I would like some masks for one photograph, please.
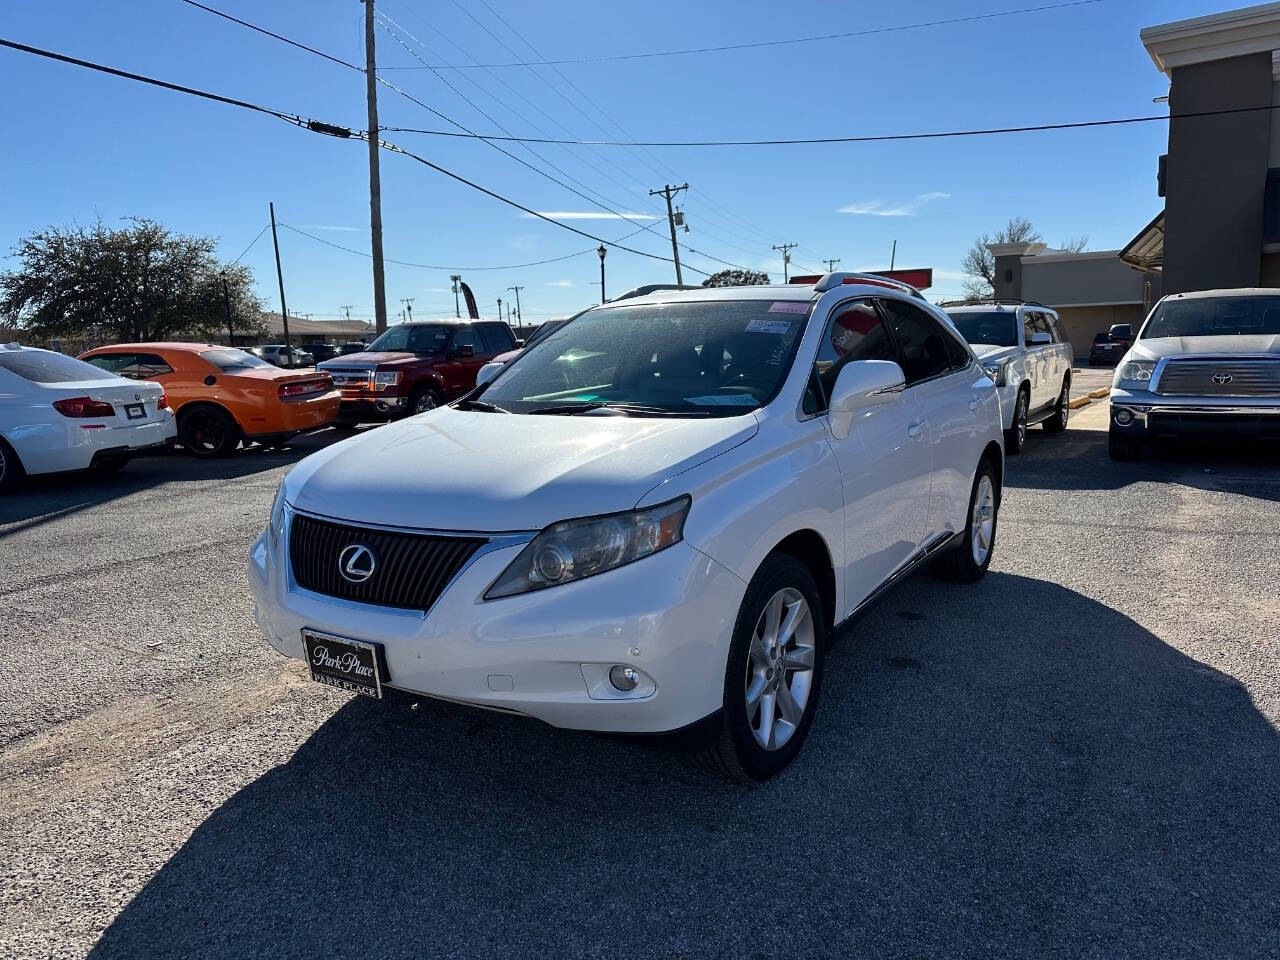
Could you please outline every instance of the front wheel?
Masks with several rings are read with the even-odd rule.
[[[1069,379],[1064,379],[1060,393],[1056,402],[1053,415],[1043,423],[1046,432],[1054,433],[1063,432],[1067,428],[1070,411],[1069,401],[1070,383]]]
[[[1010,429],[1006,431],[1006,452],[1012,454],[1020,453],[1026,444],[1028,425],[1029,395],[1028,391],[1023,390],[1018,393]]]
[[[425,413],[442,405],[443,401],[442,397],[432,388],[421,388],[411,396],[411,415]]]
[[[967,522],[961,543],[938,558],[934,566],[935,572],[945,579],[960,582],[975,582],[984,576],[990,564],[994,549],[999,507],[999,491],[996,470],[989,460],[984,459],[980,465],[972,488]]]
[[[825,618],[816,586],[808,568],[790,555],[776,554],[766,559],[748,586],[734,629],[726,670],[721,731],[717,740],[697,755],[704,768],[719,775],[749,782],[763,782],[785,768],[796,757],[811,726],[820,690],[826,642]]]

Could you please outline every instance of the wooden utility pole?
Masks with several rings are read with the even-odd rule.
[[[781,252],[783,256],[784,272],[784,283],[789,282],[789,274],[790,250],[799,245],[794,243],[784,243],[780,245],[773,245],[771,249]]]
[[[225,271],[223,271],[221,276],[224,299],[224,305],[229,336],[229,346],[234,347],[234,335],[232,314],[229,296],[228,283]]]
[[[283,340],[287,351],[290,345],[287,307],[282,272],[273,202],[269,202],[269,208],[273,240],[281,305],[281,312],[283,328]],[[290,355],[286,351],[286,356]]]
[[[514,291],[516,295],[516,322],[518,326],[522,324],[522,316],[520,307],[519,292],[525,288],[522,286],[514,286],[507,289]]]
[[[365,6],[366,83],[369,163],[371,248],[373,269],[375,322],[375,330],[379,335],[386,330],[387,326],[380,188],[379,149],[379,127],[377,105],[377,76],[376,72],[374,0],[362,0]]]
[[[667,207],[669,227],[673,253],[677,285],[683,285],[682,275],[676,236],[674,213],[672,205],[672,198],[676,193],[687,190],[689,186],[687,182],[677,188],[666,184],[662,190],[649,190],[649,196],[661,195],[665,197]]]
[[[823,261],[827,266],[829,272],[834,272],[836,265],[840,263],[840,258],[831,258]]]
[[[415,298],[401,298],[401,302],[405,304],[407,314],[409,322],[412,322],[412,316],[411,305]]]

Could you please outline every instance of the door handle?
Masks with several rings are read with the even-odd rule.
[[[911,438],[915,438],[919,436],[923,430],[927,422],[924,420],[920,420],[909,425],[908,432],[908,436]]]

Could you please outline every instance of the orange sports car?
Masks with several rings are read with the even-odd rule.
[[[79,359],[124,377],[160,383],[177,418],[178,440],[191,454],[201,457],[226,456],[235,450],[243,439],[266,445],[281,444],[298,432],[326,425],[335,419],[342,401],[329,373],[281,369],[240,349],[207,344],[175,342],[112,344],[83,353]]]

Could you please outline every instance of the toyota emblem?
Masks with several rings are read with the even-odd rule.
[[[374,555],[370,549],[362,544],[352,544],[343,549],[338,558],[338,566],[341,576],[348,581],[354,583],[362,583],[370,579],[376,569],[376,561]]]
[[[1222,372],[1213,374],[1212,378],[1212,382],[1218,385],[1225,385],[1230,383],[1233,381],[1233,377],[1230,373]]]

